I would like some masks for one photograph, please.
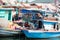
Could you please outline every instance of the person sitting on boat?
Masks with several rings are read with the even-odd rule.
[[[9,21],[8,24],[8,25],[7,29],[10,30],[23,30],[23,27],[22,27],[15,23]]]
[[[36,15],[36,19],[38,20],[38,25],[37,29],[44,29],[43,22],[42,24],[43,17],[41,13],[39,11]]]
[[[59,28],[58,24],[55,23],[53,28],[57,31],[59,30]]]
[[[33,27],[31,23],[30,25],[27,21],[26,23],[25,21],[24,26],[26,29],[33,29],[34,27],[34,25]]]

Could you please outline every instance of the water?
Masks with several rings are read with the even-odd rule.
[[[0,36],[0,40],[60,40],[60,38],[58,37],[54,38],[50,38],[42,39],[28,39],[17,37],[18,38],[14,37],[3,37],[5,38],[1,37]]]

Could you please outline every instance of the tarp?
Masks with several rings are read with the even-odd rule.
[[[24,9],[20,10],[22,13],[31,13],[31,11],[29,10]]]

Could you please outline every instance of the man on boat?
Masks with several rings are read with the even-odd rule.
[[[13,22],[19,24],[17,25],[23,26],[22,14],[23,13],[18,12],[20,13],[16,14],[13,18]]]
[[[34,27],[32,23],[26,22],[24,24],[24,28],[29,29],[33,29]]]
[[[39,11],[36,15],[36,18],[38,22],[38,26],[37,29],[43,29],[44,31],[44,26],[42,21],[43,19],[43,17],[41,13]]]

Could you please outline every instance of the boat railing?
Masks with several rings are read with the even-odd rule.
[[[35,30],[26,30],[29,32],[60,32],[60,31],[47,31]]]

